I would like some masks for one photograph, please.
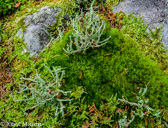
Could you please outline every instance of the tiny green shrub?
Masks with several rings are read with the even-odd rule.
[[[83,93],[85,93],[84,89],[82,87],[78,87],[75,91],[71,93],[71,97],[75,97],[75,99],[79,99]]]

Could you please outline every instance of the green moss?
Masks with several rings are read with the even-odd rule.
[[[21,122],[26,121],[26,117],[23,110],[24,110],[25,104],[21,102],[17,103],[19,102],[14,102],[12,98],[12,96],[16,97],[16,95],[11,94],[10,94],[8,98],[8,100],[6,100],[2,99],[0,102],[1,103],[0,110],[0,118],[3,119],[8,122],[12,122],[13,121],[19,123],[17,122]],[[22,97],[21,95],[17,95],[17,96],[21,98]]]
[[[70,0],[72,1],[66,0],[62,0],[57,3],[59,4],[54,4],[50,5],[50,7],[54,7],[54,8],[58,7],[62,8],[62,15],[65,15],[66,13],[70,16],[71,16],[75,13],[74,8],[76,8],[80,6],[76,4],[75,0]]]
[[[1,47],[0,48],[0,56],[3,55],[5,49]]]
[[[158,63],[162,70],[167,74],[168,72],[167,64],[168,66],[167,60],[168,56],[167,54],[167,50],[162,48],[164,47],[163,43],[161,43],[162,36],[161,33],[161,27],[153,31],[150,30],[150,33],[147,32],[147,25],[144,24],[142,17],[136,17],[132,15],[134,14],[127,14],[129,15],[122,13],[124,12],[119,12],[118,14],[117,12],[118,20],[121,25],[122,26],[121,31],[125,36],[130,37],[137,43],[137,48],[145,54],[145,56],[149,56],[150,58],[151,59]],[[123,16],[123,20],[119,20],[119,17]]]
[[[80,53],[68,56],[66,54],[63,50],[69,42],[69,36],[72,35],[72,29],[65,33],[62,41],[55,41],[36,58],[29,57],[29,54],[21,54],[24,46],[23,41],[16,38],[14,38],[11,44],[12,51],[10,60],[15,59],[13,71],[16,85],[23,82],[19,78],[24,77],[35,76],[35,69],[39,69],[41,77],[49,81],[50,77],[49,72],[44,67],[45,63],[49,68],[60,66],[65,69],[65,76],[61,90],[70,90],[75,91],[76,88],[80,87],[84,87],[86,92],[85,96],[85,100],[78,105],[85,110],[80,113],[78,113],[79,108],[71,104],[67,108],[67,112],[71,112],[68,118],[61,119],[62,124],[66,124],[73,127],[78,126],[85,126],[84,121],[89,120],[87,115],[89,115],[87,105],[95,102],[97,106],[100,106],[100,102],[108,101],[111,97],[111,95],[116,94],[120,99],[123,94],[128,100],[133,102],[137,98],[130,92],[138,93],[137,87],[144,87],[149,81],[148,88],[149,92],[145,95],[149,100],[149,105],[153,108],[168,108],[167,101],[168,87],[167,76],[162,71],[163,67],[160,68],[157,63],[162,61],[160,60],[156,61],[156,57],[155,53],[159,54],[162,50],[158,52],[151,51],[158,45],[152,46],[154,42],[149,38],[146,32],[146,28],[142,22],[142,21],[135,18],[131,21],[131,17],[128,17],[122,22],[123,26],[120,33],[118,29],[111,29],[109,24],[106,20],[106,29],[101,39],[103,40],[112,35],[112,37],[107,44],[99,48],[91,49],[93,48],[88,49],[85,55]],[[44,107],[43,109],[36,108],[36,109],[31,111],[28,117],[23,111],[25,107],[30,107],[20,102],[14,104],[10,97],[8,103],[4,101],[1,102],[1,111],[4,107],[6,111],[8,110],[7,114],[4,117],[4,111],[2,111],[0,117],[6,118],[6,121],[15,121],[13,122],[25,121],[27,116],[29,122],[40,122],[44,124],[44,126],[60,125],[57,120],[53,117],[53,109]],[[142,127],[146,125],[143,120],[137,118],[131,127],[137,126]],[[3,39],[7,42],[9,37],[16,34],[16,32],[12,34],[8,28],[8,32]],[[156,44],[160,40],[156,30],[156,33],[152,33],[157,39]],[[13,96],[21,99],[25,97],[15,94]],[[19,21],[23,26],[23,18]],[[9,110],[5,107],[12,105],[12,106]],[[136,27],[131,25],[136,22]],[[113,119],[119,119],[116,115]],[[109,107],[112,112],[116,111]],[[166,114],[164,114],[164,118],[166,121]],[[20,116],[15,120],[16,115]],[[42,119],[37,117],[42,115]],[[105,127],[105,124],[100,126]],[[125,114],[121,115],[125,117]],[[70,125],[69,122],[73,122]],[[159,47],[161,49],[160,45],[159,43]]]
[[[163,118],[167,123],[168,121],[168,110],[165,110],[163,113]]]
[[[105,5],[108,6],[114,6],[118,4],[122,1],[124,0],[106,0],[106,1]]]
[[[107,37],[111,35],[113,37],[109,41],[109,43],[102,47],[93,49],[91,48],[86,52],[86,56],[80,53],[74,55],[70,55],[69,58],[64,55],[65,54],[62,49],[69,40],[69,36],[71,32],[67,33],[64,37],[62,43],[56,43],[45,53],[43,53],[44,60],[42,59],[49,67],[55,66],[59,66],[66,67],[66,73],[64,89],[67,90],[74,90],[76,87],[81,86],[85,87],[87,91],[86,100],[89,105],[94,101],[97,105],[102,100],[108,99],[112,94],[117,92],[119,97],[123,95],[131,100],[135,100],[131,92],[137,93],[136,87],[142,87],[149,82],[151,83],[148,85],[150,92],[146,95],[150,100],[150,105],[155,108],[159,108],[161,106],[168,107],[166,103],[166,96],[168,92],[166,88],[167,88],[167,76],[163,73],[155,62],[151,60],[136,48],[137,44],[131,39],[122,35],[118,30],[114,29],[107,29],[104,34],[102,40]],[[55,55],[60,55],[53,58],[51,58]],[[46,73],[48,72],[44,72],[44,77]]]
[[[28,25],[23,25],[26,24],[22,21],[24,21],[24,17],[22,17],[17,23],[18,27],[21,28],[23,33],[24,33]]]

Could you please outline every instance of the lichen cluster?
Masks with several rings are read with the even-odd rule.
[[[17,22],[8,22],[13,24],[4,25],[6,29],[3,35],[3,48],[0,49],[0,56],[4,63],[1,63],[0,69],[7,71],[6,66],[11,66],[12,70],[12,84],[8,83],[3,77],[3,95],[0,102],[0,117],[2,123],[7,125],[7,122],[19,123],[18,122],[40,123],[45,127],[68,127],[73,128],[82,127],[88,127],[92,128],[97,127],[103,128],[116,127],[122,128],[127,127],[135,127],[139,128],[146,127],[166,127],[168,118],[168,100],[167,102],[168,91],[167,60],[166,51],[162,49],[160,41],[161,38],[159,29],[155,31],[151,31],[151,34],[146,32],[146,27],[141,19],[137,18],[132,15],[127,15],[122,13],[112,14],[108,7],[97,6],[103,3],[97,0],[97,5],[93,1],[90,9],[84,6],[85,11],[81,12],[78,7],[88,1],[80,1],[76,2],[76,7],[72,6],[74,1],[63,0],[51,6],[69,4],[68,8],[76,10],[78,15],[71,13],[71,21],[69,21],[66,28],[61,28],[61,17],[56,25],[52,25],[51,32],[52,40],[48,46],[44,48],[42,52],[36,57],[31,57],[26,53],[22,53],[25,46],[22,39],[15,37],[16,32],[8,32],[12,25],[16,29]],[[108,0],[106,4],[111,1],[113,5],[119,1]],[[65,14],[68,10],[65,8],[59,15]],[[8,57],[10,59],[4,60]],[[105,43],[99,43],[105,41]]]

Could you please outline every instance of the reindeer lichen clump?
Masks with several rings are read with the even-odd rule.
[[[64,116],[64,111],[62,110],[66,107],[63,105],[63,101],[70,101],[73,99],[62,99],[61,100],[60,95],[63,95],[62,94],[66,96],[69,93],[71,93],[71,91],[64,91],[59,89],[61,86],[61,82],[65,73],[63,70],[62,72],[60,68],[56,69],[53,66],[54,72],[53,74],[53,72],[49,67],[45,66],[49,71],[52,77],[52,79],[50,82],[46,82],[46,80],[42,79],[40,76],[40,74],[36,73],[36,77],[32,78],[22,78],[23,80],[32,81],[28,84],[31,86],[28,86],[24,84],[20,84],[21,88],[20,86],[19,90],[20,88],[20,92],[15,91],[18,93],[21,93],[30,91],[31,95],[32,96],[28,96],[24,93],[25,95],[24,94],[25,99],[19,100],[15,100],[14,98],[14,101],[24,101],[28,104],[34,105],[30,108],[27,108],[26,110],[35,108],[36,107],[43,107],[47,106],[54,107],[56,111],[55,112],[55,116],[56,116],[60,113],[62,113],[62,116]],[[57,111],[60,110],[59,112]]]
[[[97,16],[94,10],[93,11],[93,6],[94,0],[89,10],[90,11],[86,13],[84,17],[84,14],[81,9],[81,14],[79,15],[77,14],[75,18],[71,20],[71,21],[70,25],[68,22],[67,24],[72,26],[74,33],[73,31],[72,36],[69,36],[70,40],[70,44],[67,44],[67,48],[66,50],[64,49],[65,52],[69,54],[73,54],[78,52],[82,52],[85,53],[85,51],[91,47],[93,48],[102,46],[103,45],[107,43],[107,40],[111,38],[111,36],[106,39],[102,41],[101,42],[101,37],[104,31],[105,27],[105,22],[100,19],[98,15]],[[73,49],[73,44],[76,47],[74,48]],[[60,37],[62,37],[61,35]]]

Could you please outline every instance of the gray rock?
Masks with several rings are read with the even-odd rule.
[[[155,29],[155,27],[159,28],[162,24],[163,26],[163,36],[162,41],[165,45],[165,48],[168,49],[168,0],[123,0],[121,3],[116,6],[113,7],[113,11],[114,13],[122,11],[123,12],[127,14],[134,13],[135,16],[139,16],[139,15],[143,17],[144,21],[145,24],[149,23],[148,29],[149,28],[153,30]]]
[[[61,8],[55,8],[57,9],[46,7],[42,7],[44,8],[41,8],[40,12],[37,12],[31,15],[25,17],[23,21],[27,27],[24,33],[23,34],[22,29],[18,30],[17,32],[17,36],[21,37],[19,38],[23,37],[24,41],[27,43],[27,47],[30,52],[30,56],[35,55],[37,55],[48,43],[50,39],[49,35],[47,33],[47,26],[48,26],[52,25],[56,23],[56,17],[61,10]],[[24,51],[26,51],[25,49]]]

